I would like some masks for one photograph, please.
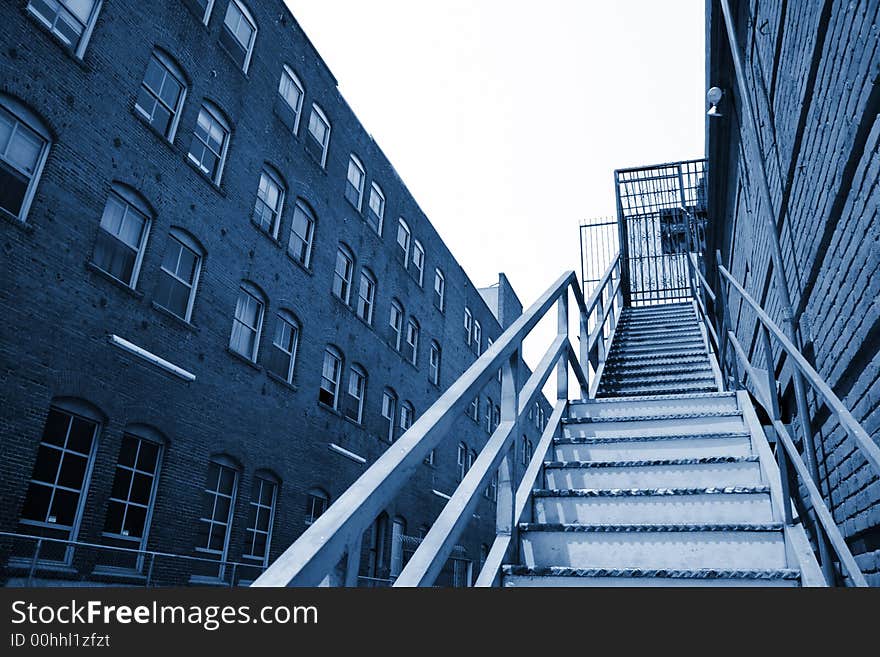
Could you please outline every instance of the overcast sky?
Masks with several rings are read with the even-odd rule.
[[[373,135],[456,258],[479,287],[495,283],[498,272],[506,272],[526,307],[566,269],[579,270],[578,225],[583,218],[614,215],[613,170],[618,168],[702,157],[704,153],[705,82],[704,77],[704,0],[435,0],[285,0],[336,77],[342,93],[368,131]]]

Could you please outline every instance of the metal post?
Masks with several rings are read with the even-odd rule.
[[[771,420],[774,422],[779,420],[781,416],[776,377],[773,367],[773,357],[767,328],[761,324],[760,336],[767,366],[766,375],[766,380],[768,387],[768,395],[771,408]],[[788,461],[782,441],[777,436],[776,445],[776,456],[780,474],[783,503],[784,520],[786,525],[792,525],[793,521],[791,509],[791,497],[790,493]]]
[[[39,538],[37,542],[34,553],[29,570],[28,579],[28,586],[32,587],[37,564],[41,550],[43,538]]]
[[[617,211],[619,244],[621,285],[620,288],[623,298],[623,303],[629,306],[631,301],[630,292],[629,267],[629,252],[627,240],[627,227],[623,212],[622,204],[620,198],[619,175],[616,170],[614,176],[615,190],[615,194],[617,201]]]
[[[515,506],[516,482],[515,474],[517,449],[519,442],[518,409],[519,405],[518,376],[520,352],[515,350],[503,367],[501,401],[501,422],[514,422],[513,434],[514,438],[511,445],[499,466],[498,491],[496,506],[496,534],[509,535],[511,539],[509,545],[514,552],[518,551],[516,532],[516,510]]]
[[[147,574],[146,582],[145,586],[148,587],[151,585],[153,571],[155,559],[155,553],[151,552],[150,555],[150,561]]]
[[[721,365],[726,362],[727,346],[727,328],[731,326],[726,284],[721,276],[719,268],[719,281],[718,298],[720,303],[721,317],[721,330],[718,332],[719,340],[720,357],[722,361]],[[737,360],[735,355],[730,360],[730,366],[732,370],[735,388],[738,388],[740,384]],[[718,267],[722,266],[720,250],[716,250],[716,263]]]
[[[235,586],[235,582],[237,566],[238,564],[233,562],[231,571],[229,587],[231,588]]]
[[[566,287],[565,291],[560,295],[557,304],[557,309],[558,323],[557,334],[561,336],[567,336],[569,329],[569,299],[568,288]],[[560,359],[557,369],[557,399],[564,400],[568,400],[568,362],[564,359]]]
[[[358,532],[357,537],[347,546],[346,565],[344,586],[350,588],[357,587],[360,564],[363,533]]]
[[[588,382],[586,395],[589,395],[589,381],[590,377],[588,348],[589,334],[589,316],[583,312],[579,312],[579,359],[582,370]],[[586,401],[586,397],[584,397],[582,391],[582,401]]]

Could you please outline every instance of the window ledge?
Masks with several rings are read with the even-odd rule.
[[[0,208],[0,218],[19,229],[28,234],[32,234],[35,230],[34,225],[29,223],[10,213],[4,209]]]
[[[359,219],[364,219],[363,213],[362,209],[358,209],[353,202],[344,195],[343,195],[346,201],[354,211],[356,215]]]
[[[251,217],[249,221],[250,226],[271,243],[277,248],[283,248],[280,238],[273,235],[266,231],[260,226],[253,221],[253,217]]]
[[[299,388],[298,386],[285,380],[285,379],[273,372],[267,370],[266,375],[267,373],[268,378],[272,380],[279,385],[289,389],[294,392],[298,392]]]
[[[243,77],[246,82],[250,80],[250,76],[236,61],[233,54],[229,52],[229,50],[220,38],[218,38],[217,42],[221,49],[229,58],[229,60],[235,70]],[[248,63],[249,69],[253,62],[254,46],[253,43],[251,47],[250,60]],[[225,26],[221,24],[220,31],[221,37]]]
[[[151,307],[156,311],[172,320],[180,326],[195,333],[199,333],[200,331],[199,327],[173,313],[156,302],[152,300]]]
[[[288,249],[285,248],[284,251],[287,258],[291,260],[294,264],[306,274],[310,276],[314,276],[313,270],[305,265],[300,261],[291,255]]]
[[[360,428],[364,428],[363,421],[359,422],[348,416],[349,415],[342,414],[343,419],[353,425]]]
[[[319,400],[318,399],[317,406],[326,412],[327,412],[338,417],[343,417],[342,413],[338,410],[334,408]]]
[[[228,346],[226,348],[226,353],[230,355],[234,359],[247,365],[259,372],[263,372],[263,367],[245,356],[233,350]]]
[[[189,153],[184,154],[184,160],[188,166],[194,170],[198,175],[198,177],[211,187],[217,193],[224,198],[228,196],[221,186],[199,169],[197,165],[192,162],[189,157]]]
[[[123,282],[106,272],[95,264],[90,260],[87,260],[85,264],[85,268],[117,286],[136,299],[141,299],[144,297],[144,293],[136,289],[132,288]]]
[[[180,149],[175,143],[149,123],[147,119],[141,114],[137,110],[134,105],[130,105],[130,110],[132,114],[137,120],[142,125],[159,141],[166,147],[170,149],[174,153],[179,153]]]

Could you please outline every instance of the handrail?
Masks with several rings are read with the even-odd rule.
[[[497,427],[423,541],[396,580],[394,586],[432,585],[457,538],[469,521],[481,491],[497,469],[499,473],[498,499],[496,505],[498,534],[515,534],[515,480],[516,428],[555,366],[557,370],[557,397],[567,399],[569,365],[576,377],[583,398],[589,397],[589,362],[604,361],[608,338],[591,340],[586,330],[594,313],[598,313],[597,325],[603,326],[610,321],[613,332],[620,285],[605,299],[621,263],[618,254],[589,298],[585,300],[574,271],[564,273],[441,395],[439,399],[336,500],[255,582],[252,586],[312,586],[324,583],[356,584],[360,558],[360,541],[363,533],[421,465],[425,457],[441,443],[475,395],[502,369],[501,420]],[[522,357],[522,342],[555,303],[558,307],[558,334],[534,375],[519,389],[518,367]],[[575,354],[568,337],[568,290],[572,291],[579,311],[580,339],[579,355]],[[344,562],[345,576],[341,579],[339,569]]]
[[[845,571],[855,586],[867,586],[866,580],[858,567],[846,542],[819,490],[813,470],[802,458],[788,429],[780,418],[781,413],[770,336],[774,337],[788,356],[796,371],[792,374],[796,378],[803,377],[820,395],[871,466],[880,474],[880,450],[842,402],[779,327],[735,278],[721,263],[719,255],[717,265],[720,283],[726,280],[755,313],[761,323],[761,337],[767,365],[766,372],[754,367],[729,323],[727,298],[723,286],[716,297],[694,261],[692,269],[698,274],[695,280],[712,299],[720,301],[722,317],[718,321],[722,329],[718,343],[719,353],[723,355],[722,343],[727,341],[733,348],[735,356],[732,364],[736,383],[741,383],[736,362],[740,360],[744,369],[743,382],[748,381],[751,385],[753,395],[769,416],[774,430],[787,458],[779,457],[782,482],[787,483],[789,462],[806,489],[806,496],[816,515],[821,531],[818,542],[823,570],[829,581],[833,577],[827,545],[832,547]],[[806,408],[803,396],[799,394],[798,415],[802,415]],[[809,419],[801,416],[800,421],[803,430],[809,431]],[[809,449],[811,436],[806,436],[804,449]],[[705,324],[711,327],[708,315],[704,315]],[[786,522],[793,522],[790,514],[786,512]]]

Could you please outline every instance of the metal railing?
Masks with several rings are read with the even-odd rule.
[[[584,299],[575,272],[566,272],[498,338],[430,408],[374,463],[254,582],[253,586],[274,586],[357,585],[362,535],[421,465],[425,457],[441,443],[473,398],[502,368],[501,421],[415,552],[394,582],[394,586],[432,586],[450,555],[459,536],[470,521],[483,492],[495,473],[499,472],[496,508],[496,537],[477,579],[476,586],[495,584],[501,564],[517,550],[516,527],[525,506],[521,493],[526,485],[530,490],[567,403],[569,368],[575,373],[583,399],[594,396],[589,379],[589,362],[599,377],[621,309],[619,256],[614,259],[588,300]],[[516,471],[517,429],[554,369],[557,373],[557,404],[517,490]],[[523,341],[556,304],[557,308],[557,335],[537,367],[522,387],[518,387]],[[569,291],[573,295],[579,310],[579,346],[576,352],[569,339]]]
[[[713,290],[702,274],[693,254],[690,259],[691,286],[701,317],[712,337],[720,366],[728,369],[729,383],[748,389],[769,417],[778,442],[776,453],[783,489],[783,499],[790,499],[790,477],[793,471],[806,493],[806,498],[817,519],[817,541],[823,572],[829,584],[834,584],[833,564],[828,545],[833,549],[845,574],[853,585],[862,587],[868,585],[818,487],[818,475],[811,425],[804,386],[805,380],[824,403],[860,453],[876,473],[880,476],[880,449],[829,386],[777,324],[722,264],[720,252],[716,252],[716,268],[719,280],[717,292]],[[765,361],[765,369],[754,366],[733,330],[731,323],[728,297],[730,290],[735,291],[757,316],[759,338]],[[782,422],[779,388],[771,339],[775,341],[786,357],[785,361],[795,391],[797,418],[803,439],[804,461],[786,424]],[[789,526],[794,522],[790,505],[786,504],[784,510],[784,522]],[[710,312],[707,298],[711,301],[714,314]],[[732,357],[728,349],[733,348]]]
[[[3,566],[1,572],[5,580],[22,579],[25,586],[33,586],[37,578],[43,575],[48,579],[76,582],[124,583],[129,586],[160,586],[194,584],[218,585],[232,587],[253,581],[265,568],[262,564],[223,560],[150,550],[122,547],[44,536],[5,532],[0,532],[0,550]]]

